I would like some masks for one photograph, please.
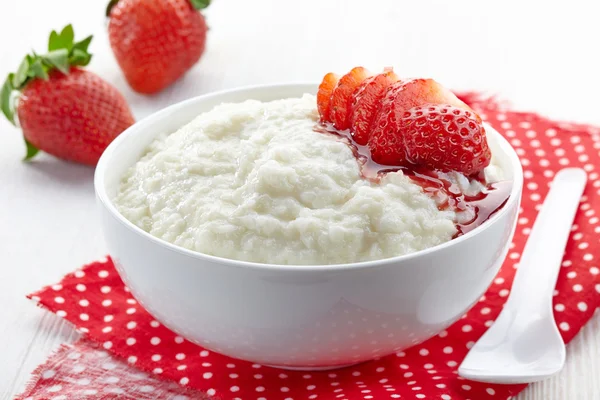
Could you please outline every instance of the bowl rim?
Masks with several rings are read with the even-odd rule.
[[[107,148],[103,153],[95,169],[94,182],[95,193],[98,201],[110,214],[114,218],[127,229],[162,247],[193,258],[209,262],[251,269],[287,271],[295,272],[310,271],[327,272],[349,270],[357,270],[398,263],[441,251],[449,247],[456,246],[487,230],[505,214],[509,213],[515,203],[520,203],[523,181],[523,170],[517,153],[507,140],[489,124],[484,122],[487,134],[493,136],[508,157],[513,173],[513,184],[509,198],[504,207],[483,224],[463,235],[438,245],[408,254],[376,260],[351,263],[302,265],[304,264],[273,264],[244,261],[209,255],[181,247],[154,236],[140,228],[125,218],[117,209],[108,195],[105,183],[105,177],[110,165],[111,159],[116,149],[130,136],[143,134],[145,127],[170,115],[177,110],[205,100],[238,92],[249,92],[258,90],[279,89],[286,87],[295,87],[313,90],[318,87],[318,83],[310,82],[288,82],[284,83],[249,85],[212,92],[190,98],[171,105],[149,115],[133,124],[118,136]]]

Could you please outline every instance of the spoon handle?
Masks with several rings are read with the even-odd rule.
[[[553,293],[570,231],[587,179],[586,173],[582,169],[576,168],[566,168],[557,173],[552,183],[550,190],[536,219],[522,254],[512,287],[511,293],[507,301],[506,307],[515,310],[535,310],[541,312],[551,310]]]

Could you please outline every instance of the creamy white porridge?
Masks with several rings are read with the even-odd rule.
[[[435,201],[401,172],[389,173],[377,184],[362,178],[356,158],[348,145],[334,136],[313,131],[318,118],[313,95],[303,97],[269,102],[249,101],[236,104],[223,104],[200,116],[174,133],[161,135],[149,147],[146,154],[125,174],[115,199],[119,211],[130,221],[154,236],[190,250],[231,259],[276,264],[326,264],[347,263],[387,258],[417,251],[449,241],[458,232],[454,222],[463,218],[452,211],[440,211]],[[478,192],[482,185],[453,172],[451,177],[465,192]],[[485,170],[489,182],[501,179],[501,170],[492,165]]]

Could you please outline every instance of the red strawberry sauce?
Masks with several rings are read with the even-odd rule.
[[[334,135],[347,144],[354,153],[361,168],[361,173],[364,178],[376,183],[380,181],[385,174],[401,170],[417,184],[421,186],[426,194],[437,200],[439,210],[446,210],[459,211],[473,209],[474,218],[464,223],[456,223],[457,231],[455,238],[471,231],[489,219],[505,205],[510,195],[512,187],[512,181],[502,181],[486,185],[483,173],[474,178],[486,186],[478,195],[470,196],[463,194],[457,186],[448,180],[438,171],[418,167],[412,168],[401,166],[388,166],[379,164],[373,161],[368,145],[359,145],[353,139],[349,130],[340,131],[334,128],[331,123],[320,123],[313,128],[316,132]]]

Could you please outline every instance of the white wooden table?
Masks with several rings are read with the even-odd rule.
[[[317,0],[292,1],[272,0],[216,0],[207,13],[210,27],[208,49],[200,63],[181,81],[155,97],[138,96],[128,88],[109,49],[103,16],[106,0],[31,0],[3,1],[0,11],[0,35],[3,39],[0,63],[0,77],[16,69],[24,53],[32,48],[43,51],[48,32],[72,21],[79,37],[94,33],[91,49],[95,54],[90,67],[118,87],[127,97],[137,118],[184,99],[215,90],[258,83],[317,80],[328,70],[342,72],[358,64],[374,68],[392,65],[401,76],[430,76],[455,89],[487,89],[509,99],[519,108],[538,111],[556,118],[600,124],[600,49],[597,43],[600,33],[594,2],[584,0],[554,1],[419,1],[375,0],[367,1]],[[0,125],[0,247],[2,256],[0,282],[0,397],[7,400],[22,389],[31,372],[58,344],[73,340],[77,334],[66,324],[23,298],[25,294],[57,280],[65,273],[106,253],[95,210],[91,168],[67,164],[43,155],[30,164],[22,164],[23,143],[18,131],[2,119]],[[598,314],[568,348],[568,364],[559,377],[531,386],[518,398],[530,400],[599,399],[600,391],[600,318]]]

